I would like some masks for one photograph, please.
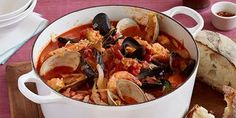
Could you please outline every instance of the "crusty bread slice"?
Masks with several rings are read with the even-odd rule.
[[[196,38],[198,47],[200,52],[200,60],[197,77],[202,81],[222,92],[223,85],[227,85],[232,87],[236,89],[236,43],[234,42],[230,39],[220,34],[209,31],[204,30],[200,32]]]
[[[215,116],[207,111],[205,108],[196,104],[187,114],[185,117],[186,118],[215,118]]]
[[[236,90],[228,86],[223,86],[223,90],[225,94],[224,97],[225,100],[227,104],[227,107],[225,107],[224,114],[223,113],[223,118],[236,118]]]

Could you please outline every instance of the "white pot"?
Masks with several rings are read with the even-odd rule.
[[[162,97],[155,100],[140,104],[123,106],[106,106],[96,105],[85,103],[68,98],[58,93],[49,87],[41,80],[36,71],[35,68],[37,61],[42,50],[50,41],[50,37],[52,33],[60,34],[68,30],[77,25],[85,24],[90,23],[94,16],[99,13],[103,12],[107,14],[111,20],[118,20],[122,18],[128,17],[132,17],[135,15],[140,15],[140,13],[144,13],[151,12],[151,10],[129,6],[102,6],[98,7],[89,8],[73,12],[62,17],[54,22],[50,25],[40,34],[33,47],[32,58],[33,70],[30,72],[20,77],[18,83],[18,87],[22,94],[32,101],[40,104],[44,115],[47,118],[76,118],[80,117],[85,118],[180,118],[184,116],[189,107],[194,83],[197,70],[199,62],[199,55],[197,47],[195,42],[193,38],[202,28],[204,23],[202,17],[198,13],[191,9],[186,7],[175,7],[169,10],[162,13],[156,12],[159,17],[161,18],[160,23],[160,29],[165,32],[169,34],[182,42],[187,49],[190,53],[192,58],[196,60],[197,63],[191,75],[185,83],[174,91]],[[184,14],[188,15],[194,19],[198,24],[192,28],[187,29],[179,23],[171,18],[176,14]],[[36,83],[38,94],[35,94],[28,89],[24,84],[28,82]]]

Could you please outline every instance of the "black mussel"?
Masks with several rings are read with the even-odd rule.
[[[171,52],[169,63],[172,70],[176,70],[175,69],[180,67],[180,65],[179,65],[182,59],[183,61],[183,58],[176,52]]]
[[[120,37],[116,39],[115,39],[112,37],[116,34],[117,30],[118,29],[112,29],[111,31],[107,33],[104,37],[103,44],[103,48],[108,48],[115,44],[116,44],[116,42],[122,37]]]
[[[86,75],[88,79],[91,79],[96,77],[97,75],[96,71],[92,68],[92,66],[87,63],[83,58],[82,56],[81,61],[81,69]]]
[[[131,37],[126,37],[128,38],[125,38],[122,44],[121,50],[120,50],[122,54],[126,57],[131,58],[136,58],[140,60],[141,60],[143,59],[146,52],[142,45],[139,44],[136,40]],[[132,52],[127,52],[126,48],[129,47],[136,49]]]
[[[163,78],[167,75],[171,73],[171,68],[170,70],[169,66],[159,66],[155,67],[151,69],[150,68],[148,69],[141,69],[141,71],[139,75],[138,76],[139,79],[142,79],[148,77],[146,76],[153,77],[154,76],[158,78]]]
[[[114,29],[113,29],[107,33],[104,37],[104,41],[103,42],[108,38],[114,36],[116,34],[117,30],[115,27]]]
[[[142,84],[141,88],[144,89],[157,89],[166,90],[171,89],[171,85],[169,81],[165,79],[159,79],[153,82],[149,82],[145,80],[142,82]]]
[[[63,44],[66,44],[68,42],[72,43],[76,43],[77,41],[74,39],[65,38],[61,37],[59,37],[57,38],[58,42],[59,42]]]
[[[193,72],[196,62],[195,60],[191,59],[187,66],[183,71],[183,73],[186,77],[191,76],[189,75]]]
[[[82,56],[81,59],[81,70],[84,71],[84,72],[88,78],[94,78],[98,76],[98,73],[96,67],[92,67]],[[102,67],[103,71],[105,67],[104,62],[102,56],[102,55],[97,49],[93,49],[93,53],[94,51],[93,56],[95,57],[97,64],[98,64]]]
[[[97,14],[94,18],[92,22],[92,25],[95,30],[99,30],[100,34],[104,36],[105,35],[109,32],[111,28],[111,24],[109,19],[107,15],[104,13],[101,13]]]
[[[152,63],[157,66],[165,67],[163,66],[168,67],[169,67],[169,65],[165,63],[161,62],[160,61],[156,59],[152,59],[151,62]]]
[[[104,62],[102,56],[102,55],[99,51],[95,49],[95,55],[97,63],[100,65],[103,70],[104,70],[105,67]]]

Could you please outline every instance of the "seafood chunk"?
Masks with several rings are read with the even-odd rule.
[[[103,36],[100,35],[99,32],[94,30],[90,28],[91,29],[87,29],[87,31],[86,35],[91,44],[98,50],[101,52],[103,52],[105,49],[101,46],[103,46],[102,41],[103,43]]]
[[[47,84],[55,90],[58,91],[62,89],[65,85],[62,78],[52,78],[52,79],[47,81]]]
[[[79,85],[83,84],[84,80],[86,80],[86,76],[84,74],[80,73],[76,74],[66,74],[62,75],[64,83],[65,83],[65,87],[64,85],[63,89],[66,89],[70,87],[71,88],[81,86]]]
[[[102,105],[106,105],[108,104],[104,102],[101,98],[100,94],[98,93],[97,82],[98,81],[95,81],[92,89],[91,100],[93,100],[94,103]]]
[[[78,52],[74,52],[66,51],[62,54],[58,54],[58,53],[49,57],[49,58],[45,60],[40,69],[40,75],[43,76],[48,72],[52,70],[57,67],[65,66],[66,67],[71,67],[75,71],[78,66],[80,62],[80,53]]]
[[[154,43],[152,46],[152,50],[154,54],[152,57],[152,58],[157,59],[161,61],[165,61],[165,62],[169,60],[170,56],[170,54],[169,50],[164,47],[158,43]]]

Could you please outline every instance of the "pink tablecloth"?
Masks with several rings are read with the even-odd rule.
[[[170,9],[170,8],[175,6],[182,5],[182,0],[38,0],[38,2],[35,11],[43,15],[43,17],[47,19],[51,22],[64,15],[72,11],[88,7],[100,5],[117,4],[122,4],[139,6],[144,7],[151,9],[160,11],[164,11]],[[5,65],[1,65],[0,68],[0,88],[1,86],[0,93],[0,118],[10,118],[9,100],[8,99],[7,84],[5,78],[5,68],[7,64],[15,62],[24,61],[29,61],[30,59],[30,54],[33,42],[34,42],[35,38],[35,37],[29,41],[19,50],[13,55]],[[218,31],[211,25],[210,8],[209,6],[208,8],[200,11],[198,12],[203,16],[205,23],[204,29],[206,29],[216,31],[228,36],[231,38],[236,40],[236,29],[235,29],[231,31]],[[177,16],[176,18],[181,20],[186,26],[190,26],[193,22],[189,22],[189,18],[181,16]],[[216,2],[222,0],[212,0],[212,3]],[[236,2],[235,0],[225,0],[227,1]]]

